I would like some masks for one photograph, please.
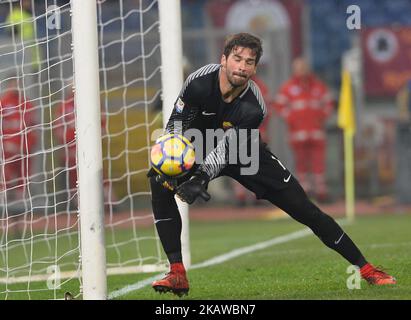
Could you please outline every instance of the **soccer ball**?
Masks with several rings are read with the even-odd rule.
[[[162,175],[165,175],[171,177],[177,177],[182,176],[190,170],[194,164],[195,160],[195,155],[194,148],[190,141],[182,135],[176,134],[168,134],[157,139],[155,144],[151,150],[151,164],[155,171]]]

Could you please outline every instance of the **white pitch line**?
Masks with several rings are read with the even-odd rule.
[[[126,294],[140,289],[150,284],[154,281],[162,277],[164,273],[162,273],[146,279],[138,282],[134,284],[126,286],[121,289],[111,292],[108,297],[109,300],[117,298]]]
[[[245,254],[250,253],[270,247],[279,244],[288,242],[297,239],[310,235],[313,235],[312,231],[308,228],[294,232],[252,245],[230,251],[230,252],[217,256],[203,262],[192,265],[189,269],[196,269],[214,265],[222,263],[240,256]],[[154,281],[162,277],[163,273],[154,276],[125,287],[121,289],[114,291],[109,294],[108,299],[112,299],[117,298],[126,294],[140,289],[150,284]]]
[[[292,233],[281,236],[262,242],[252,245],[236,249],[224,254],[215,257],[200,263],[192,265],[190,269],[195,269],[214,265],[222,263],[240,256],[260,250],[279,244],[287,242],[307,236],[313,234],[310,229],[306,228]]]

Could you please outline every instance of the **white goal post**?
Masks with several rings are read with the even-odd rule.
[[[107,295],[106,270],[106,262],[104,232],[103,183],[103,171],[101,127],[99,67],[97,30],[97,7],[95,1],[72,0],[72,22],[73,44],[74,74],[74,85],[76,108],[77,157],[78,169],[79,204],[81,235],[81,252],[83,287],[83,299],[105,299]]]
[[[163,126],[165,127],[173,109],[174,104],[178,94],[182,87],[183,83],[183,57],[182,38],[181,15],[181,5],[180,0],[159,0],[160,39],[162,62],[162,72],[163,108]],[[188,205],[180,200],[176,196],[176,200],[182,219],[182,233],[181,238],[182,244],[183,262],[188,269],[191,264],[190,246],[189,237],[189,228]]]
[[[70,291],[74,298],[93,299],[106,299],[108,295],[107,275],[166,271],[168,267],[154,224],[150,201],[151,194],[146,174],[149,169],[150,148],[153,143],[153,132],[165,125],[183,82],[180,0],[120,0],[116,1],[100,0],[43,1],[31,0],[1,0],[0,8],[0,187],[0,299],[63,299],[65,291]],[[188,223],[188,206],[178,201],[183,221],[182,245],[184,261],[187,267],[191,265]],[[6,105],[7,93],[11,87],[17,88],[19,100],[13,106]],[[14,116],[21,124],[19,128],[9,129],[8,115]]]

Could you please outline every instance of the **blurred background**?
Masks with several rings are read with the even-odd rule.
[[[184,76],[208,63],[219,63],[224,39],[229,34],[245,30],[263,38],[264,54],[258,68],[258,76],[266,88],[266,101],[270,114],[266,126],[265,138],[272,150],[291,171],[295,173],[295,160],[290,148],[287,125],[273,105],[282,84],[292,76],[292,61],[299,56],[305,57],[314,73],[329,89],[333,103],[333,109],[325,124],[326,158],[325,178],[328,189],[327,203],[336,203],[344,200],[344,161],[342,131],[337,127],[337,113],[343,59],[351,63],[357,126],[355,138],[355,183],[357,200],[373,205],[404,206],[411,203],[411,135],[409,91],[411,84],[411,0],[327,0],[181,0],[184,62]],[[98,1],[99,21],[101,99],[104,117],[103,132],[105,179],[114,209],[149,207],[149,192],[145,174],[148,168],[147,156],[150,133],[161,126],[161,60],[159,46],[157,2],[144,0]],[[23,79],[26,94],[32,101],[39,117],[50,122],[57,119],[56,111],[61,103],[70,99],[72,73],[69,1],[28,1],[28,10],[34,18],[34,27],[37,40],[30,54],[26,49],[24,55],[19,55],[18,45],[7,28],[0,28],[0,66],[3,91],[6,80],[16,75]],[[223,178],[216,181],[209,187],[214,199],[209,203],[196,206],[219,206],[225,204],[248,206],[256,205],[252,197],[240,198],[232,183]],[[32,196],[40,202],[48,201],[48,192],[47,175],[50,154],[35,154],[34,161],[42,172],[32,176],[32,182],[39,181],[38,192],[33,191]],[[48,29],[46,8],[56,4],[60,9],[60,28]],[[349,30],[347,7],[357,5],[360,10],[360,28]],[[38,50],[40,63],[47,56],[47,65],[40,67],[38,72],[26,72],[21,62],[35,58]],[[40,134],[54,138],[39,140],[37,148],[45,149],[58,143],[51,127],[42,127]],[[10,13],[10,4],[0,3],[0,22],[5,25]],[[56,179],[62,191],[57,197],[64,197],[69,186],[67,177],[63,174]],[[7,55],[11,47],[17,54]],[[31,60],[30,68],[35,68],[35,63]],[[64,168],[64,155],[60,165]]]
[[[341,79],[341,72],[343,56],[355,63],[353,81],[357,126],[355,138],[355,182],[357,199],[376,204],[411,203],[411,194],[408,186],[411,176],[411,141],[409,115],[411,104],[407,97],[408,83],[411,78],[411,16],[411,1],[406,0],[392,1],[379,1],[371,0],[353,1],[333,0],[329,1],[309,0],[304,1],[296,0],[279,1],[273,0],[207,1],[182,1],[184,53],[193,69],[210,62],[218,62],[224,37],[232,32],[247,31],[261,36],[264,42],[264,54],[257,74],[264,82],[268,90],[267,96],[274,98],[282,84],[292,75],[292,60],[300,56],[306,57],[314,72],[330,89],[334,102],[334,109],[326,124],[326,180],[332,202],[344,198],[344,164],[342,132],[337,126],[337,111]],[[294,172],[294,159],[288,143],[288,132],[283,120],[268,101],[271,113],[265,138],[275,154]],[[349,30],[347,26],[347,7],[357,4],[360,9],[360,29]],[[234,199],[231,194],[222,200]],[[219,196],[225,193],[216,192]]]
[[[343,57],[356,63],[353,81],[357,126],[355,138],[355,182],[357,199],[376,204],[401,203],[411,203],[411,195],[408,183],[411,177],[411,141],[409,115],[411,104],[407,97],[408,85],[411,78],[411,16],[411,1],[406,0],[392,1],[378,1],[372,0],[352,1],[334,0],[328,1],[310,0],[302,1],[296,0],[278,1],[272,0],[182,1],[184,52],[193,69],[209,62],[219,61],[224,36],[237,31],[247,31],[261,36],[264,42],[264,54],[257,73],[267,86],[268,96],[274,98],[282,84],[291,76],[293,59],[304,55],[311,65],[313,71],[331,90],[334,102],[334,110],[326,124],[326,180],[332,202],[344,199],[344,164],[342,132],[337,126],[337,111],[341,79],[341,72]],[[294,172],[294,160],[288,142],[288,131],[284,122],[270,103],[271,111],[266,139],[274,153]],[[349,30],[347,26],[347,8],[354,4],[360,8],[361,22],[360,29]]]

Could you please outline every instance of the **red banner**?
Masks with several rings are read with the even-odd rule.
[[[362,44],[364,64],[364,86],[367,96],[376,97],[388,97],[396,95],[401,87],[411,78],[411,27],[398,27],[394,28],[389,27],[385,28],[373,28],[365,29],[362,33]]]

